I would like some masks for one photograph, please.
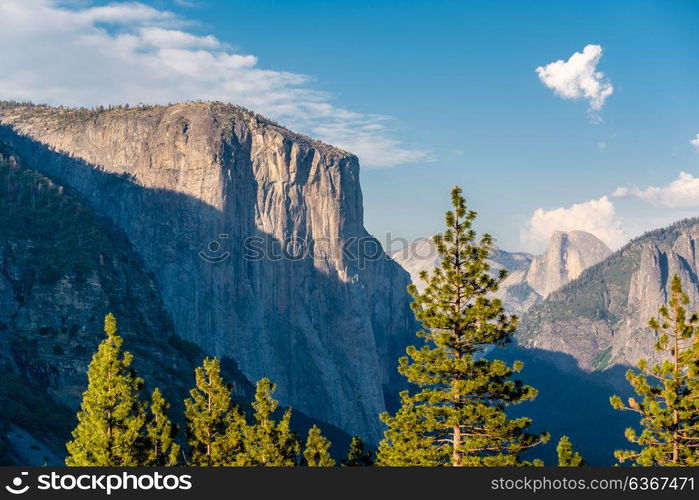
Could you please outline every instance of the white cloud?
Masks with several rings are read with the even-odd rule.
[[[661,208],[684,208],[699,207],[699,178],[695,177],[691,173],[680,172],[678,178],[667,185],[662,187],[652,186],[642,189],[636,186],[630,187],[619,187],[614,191],[613,196],[620,198],[636,198],[651,204],[656,207]]]
[[[155,49],[170,49],[174,48],[187,49],[218,49],[222,47],[221,41],[211,35],[202,37],[193,35],[179,30],[169,29],[165,29],[158,27],[147,27],[138,31],[144,44]]]
[[[607,244],[610,248],[615,249],[623,245],[628,239],[616,215],[615,206],[606,195],[599,199],[573,205],[567,208],[563,207],[551,210],[536,209],[521,234],[521,239],[527,250],[537,253],[544,249],[554,231],[570,231],[577,230],[589,232]]]
[[[690,140],[690,144],[692,144],[697,151],[698,153],[699,151],[699,134],[697,134],[695,138]]]
[[[541,81],[557,95],[564,99],[586,99],[591,111],[600,111],[606,100],[613,92],[613,86],[604,76],[602,72],[597,71],[597,65],[602,55],[602,47],[598,45],[587,45],[582,52],[575,52],[567,61],[559,60],[543,66],[537,67],[536,71]]]
[[[262,68],[254,55],[239,53],[213,36],[199,36],[187,28],[193,24],[171,12],[159,10],[139,2],[116,2],[100,6],[69,7],[54,0],[0,0],[0,62],[0,99],[11,99],[77,106],[142,102],[152,104],[202,99],[218,100],[243,105],[293,128],[357,154],[365,167],[379,168],[429,160],[428,152],[407,147],[392,136],[387,117],[350,111],[334,104],[330,95],[313,88],[311,76]]]
[[[198,7],[202,5],[202,2],[197,1],[193,0],[173,0],[175,4],[179,5],[180,6],[189,8]]]

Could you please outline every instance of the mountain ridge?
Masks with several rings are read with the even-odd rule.
[[[656,363],[662,358],[653,348],[656,336],[647,325],[649,318],[657,314],[657,308],[668,300],[667,289],[672,275],[676,273],[682,278],[685,289],[690,298],[690,309],[699,307],[699,284],[696,273],[698,263],[696,247],[699,242],[699,218],[688,218],[676,222],[666,227],[655,229],[635,238],[605,259],[583,271],[576,279],[556,290],[545,300],[528,311],[522,320],[517,339],[523,346],[570,354],[584,371],[603,370],[616,364],[633,365],[642,357]]]
[[[269,377],[277,383],[280,401],[375,443],[382,432],[376,416],[385,409],[384,391],[393,392],[402,382],[395,369],[396,361],[418,328],[409,307],[408,274],[381,252],[374,258],[368,255],[370,246],[381,247],[364,229],[358,158],[339,149],[306,139],[230,105],[198,102],[156,108],[66,111],[55,108],[16,105],[0,107],[0,135],[33,167],[79,191],[99,214],[107,217],[125,232],[157,281],[178,335],[201,346],[207,353],[234,357],[249,380]],[[257,242],[266,257],[293,241],[307,242],[309,251],[297,258],[252,258],[248,242]],[[205,258],[212,247],[221,252]]]

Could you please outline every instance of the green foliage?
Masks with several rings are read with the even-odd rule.
[[[255,411],[254,423],[245,427],[245,465],[260,466],[294,466],[300,450],[300,444],[290,428],[291,410],[287,409],[284,413],[282,418],[278,423],[272,418],[278,406],[278,402],[271,397],[276,388],[274,384],[267,378],[263,378],[257,383],[255,401],[252,405]]]
[[[145,443],[146,447],[145,452],[145,460],[143,465],[150,466],[172,466],[177,465],[178,455],[181,447],[174,441],[177,431],[177,427],[172,424],[169,419],[167,413],[170,407],[169,403],[165,400],[158,388],[155,388],[151,396],[150,411],[146,423],[145,431],[146,437]]]
[[[562,436],[557,446],[558,462],[559,467],[579,467],[585,465],[585,461],[579,453],[573,450],[573,446],[568,436]]]
[[[371,451],[367,450],[363,441],[359,436],[353,436],[345,458],[341,462],[341,466],[369,466],[373,465],[373,460]]]
[[[0,420],[21,426],[23,430],[33,435],[42,436],[47,443],[57,448],[64,445],[65,438],[59,441],[55,440],[54,436],[69,436],[75,413],[67,408],[56,404],[42,388],[30,384],[20,376],[15,374],[4,373],[0,375]]]
[[[699,318],[696,313],[688,315],[686,308],[690,300],[683,290],[680,278],[676,274],[671,281],[671,297],[668,304],[660,307],[658,317],[649,320],[649,327],[660,334],[655,347],[657,351],[667,353],[667,359],[649,368],[647,360],[640,360],[638,364],[639,374],[629,369],[627,378],[636,392],[642,399],[629,398],[626,406],[618,395],[611,397],[610,402],[615,409],[637,412],[641,417],[642,432],[638,434],[632,427],[626,430],[626,439],[640,447],[640,451],[634,450],[616,450],[615,457],[622,462],[629,460],[643,466],[699,466],[699,334]]]
[[[215,466],[238,465],[243,451],[242,430],[245,424],[243,415],[238,408],[231,405],[231,389],[221,377],[219,359],[206,358],[201,367],[197,367],[195,373],[196,387],[190,391],[190,397],[185,402],[186,428],[190,454],[189,463],[196,466]]]
[[[73,440],[66,445],[69,453],[65,463],[70,466],[136,466],[142,464],[137,445],[146,420],[145,406],[139,399],[139,391],[143,381],[136,377],[130,368],[132,357],[128,352],[122,352],[123,339],[118,335],[116,321],[112,314],[108,314],[105,319],[105,331],[107,338],[101,343],[88,368],[88,388],[84,394],[78,418],[79,423],[73,432]]]
[[[31,360],[33,368],[26,376],[30,383],[45,387],[47,376],[55,377],[54,369],[68,361],[87,365],[101,338],[94,336],[105,314],[110,311],[120,318],[120,332],[134,357],[134,367],[154,385],[167,388],[166,393],[175,395],[178,408],[189,388],[189,379],[195,363],[201,360],[201,354],[191,355],[195,350],[191,344],[174,336],[172,322],[165,310],[150,275],[123,232],[107,219],[97,216],[79,194],[26,167],[32,162],[20,158],[0,139],[0,252],[9,272],[3,273],[13,292],[21,312],[5,323],[0,323],[0,329],[16,355]],[[80,376],[60,370],[60,387],[52,387],[51,396],[59,398],[72,394]],[[89,300],[92,291],[98,292],[93,313],[76,309],[60,295],[67,293],[79,301]],[[37,306],[51,309],[34,328],[20,318],[36,315]],[[42,440],[58,438],[62,448],[70,434],[71,429],[60,434],[42,432]],[[59,280],[64,280],[59,288],[52,287]],[[34,164],[41,167],[42,158]],[[46,395],[46,407],[51,405]],[[89,283],[82,283],[89,276]],[[21,420],[11,422],[21,424]]]
[[[303,453],[304,461],[305,465],[312,467],[331,467],[335,466],[335,460],[330,456],[329,449],[331,445],[330,441],[321,434],[321,429],[314,425],[309,431],[308,436]]]
[[[427,431],[431,428],[427,413],[421,410],[418,406],[417,400],[409,395],[408,391],[401,392],[401,406],[394,416],[387,413],[381,414],[381,419],[388,427],[384,435],[384,439],[380,442],[377,454],[377,466],[436,466],[445,463],[449,460],[448,450],[444,447],[436,446],[432,433]]]
[[[453,209],[445,215],[447,230],[434,238],[442,263],[430,276],[424,271],[421,277],[428,284],[422,294],[414,284],[408,288],[415,300],[412,304],[416,317],[425,328],[417,334],[425,341],[421,348],[410,346],[407,350],[408,356],[399,359],[399,372],[421,389],[415,394],[402,393],[402,407],[394,417],[384,413],[380,418],[389,428],[379,449],[379,463],[383,465],[434,465],[479,466],[529,465],[519,457],[523,451],[548,440],[548,434],[537,435],[526,432],[531,422],[528,418],[507,418],[505,406],[533,399],[538,392],[511,377],[523,367],[518,361],[509,367],[504,361],[487,359],[481,355],[489,346],[503,346],[510,341],[517,324],[517,317],[505,314],[500,299],[489,298],[507,274],[504,270],[494,277],[489,271],[488,259],[493,247],[492,237],[485,233],[478,242],[472,226],[476,212],[468,211],[459,187],[452,189],[451,198]]]
[[[0,242],[24,271],[20,296],[26,295],[36,283],[52,284],[68,274],[82,280],[100,266],[100,259],[115,258],[121,260],[127,259],[105,229],[105,224],[76,200],[64,194],[64,190],[45,177],[32,171],[19,168],[14,156],[6,158],[0,153],[0,227],[4,228],[0,234]],[[20,242],[21,247],[7,245],[11,241]],[[28,233],[29,227],[32,241],[25,241]]]

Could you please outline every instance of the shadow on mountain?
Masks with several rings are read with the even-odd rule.
[[[321,272],[311,254],[291,259],[246,259],[245,238],[256,237],[265,252],[284,248],[285,243],[258,229],[256,198],[257,184],[249,158],[249,144],[228,145],[233,149],[221,153],[224,158],[237,158],[239,162],[222,162],[222,173],[231,193],[220,210],[186,194],[140,186],[128,176],[109,173],[87,162],[56,151],[6,126],[0,126],[0,139],[9,142],[26,165],[81,193],[94,210],[121,228],[157,281],[158,289],[178,335],[192,344],[182,344],[191,362],[174,362],[170,367],[179,380],[190,381],[168,395],[178,406],[193,383],[192,362],[205,354],[231,358],[226,370],[239,386],[238,402],[249,401],[253,385],[246,381],[267,376],[279,385],[278,398],[295,408],[294,424],[301,440],[312,423],[335,421],[349,415],[369,432],[362,437],[375,445],[381,428],[376,416],[382,408],[368,400],[383,401],[382,394],[372,394],[377,378],[383,381],[385,393],[396,395],[404,382],[395,369],[395,360],[404,353],[405,343],[413,343],[417,325],[395,323],[409,317],[396,314],[397,309],[375,307],[375,303],[388,300],[380,294],[391,293],[390,307],[408,307],[405,292],[388,283],[373,287],[373,296],[366,291],[367,282],[385,280],[378,267],[392,260],[366,261],[366,270],[349,262],[348,278],[338,276],[330,265]],[[612,450],[629,447],[623,435],[626,426],[639,424],[635,416],[613,410],[609,404],[611,394],[627,395],[623,366],[590,373],[580,370],[572,356],[512,346],[496,351],[498,358],[525,361],[521,379],[539,389],[537,400],[510,408],[512,414],[532,417],[535,429],[552,432],[551,443],[531,454],[545,457],[547,464],[555,464],[556,443],[561,435],[568,435],[591,465],[613,464]],[[205,260],[199,254],[222,233],[221,252],[230,252],[229,258]],[[332,450],[339,456],[350,438],[338,428],[320,424],[336,443]],[[127,342],[140,336],[136,325],[123,332]],[[367,372],[377,354],[383,364],[376,373]],[[136,359],[159,354],[138,349],[131,349]],[[79,362],[86,364],[91,353],[87,352]],[[362,314],[371,316],[369,326]],[[394,332],[407,332],[405,338]]]
[[[557,461],[556,445],[562,435],[569,436],[576,450],[580,451],[589,465],[603,466],[617,463],[613,455],[614,450],[633,448],[623,435],[626,427],[638,427],[639,420],[636,414],[614,410],[609,403],[610,396],[617,394],[623,398],[631,395],[631,388],[625,378],[627,367],[617,365],[603,371],[587,372],[579,368],[575,359],[567,354],[541,350],[524,348],[514,343],[492,352],[491,356],[511,362],[518,359],[524,362],[524,368],[518,378],[539,390],[536,400],[508,408],[508,413],[514,416],[526,416],[533,419],[533,430],[550,432],[552,436],[548,444],[532,451],[529,458],[542,457],[547,465],[555,465]]]
[[[383,314],[370,305],[375,297],[367,297],[363,284],[320,271],[314,265],[312,256],[291,260],[243,259],[245,238],[256,235],[264,248],[279,248],[283,244],[256,227],[256,208],[231,197],[222,212],[190,196],[163,189],[143,188],[128,176],[109,173],[81,159],[58,152],[6,126],[0,126],[0,139],[8,143],[21,159],[22,166],[41,172],[67,188],[73,197],[86,200],[96,213],[113,221],[115,233],[123,230],[130,242],[149,242],[147,246],[134,244],[139,257],[153,274],[167,311],[173,320],[187,358],[168,367],[179,380],[188,380],[193,387],[192,358],[200,345],[201,353],[235,359],[237,383],[244,385],[248,378],[270,377],[278,386],[278,397],[283,403],[294,407],[294,426],[302,441],[309,426],[318,423],[326,434],[337,442],[332,451],[339,456],[349,442],[349,435],[337,427],[323,423],[345,413],[354,412],[356,422],[373,422],[378,432],[377,409],[355,397],[365,392],[361,382],[370,380],[371,374],[361,374],[369,362],[361,358],[377,347],[367,331],[364,337],[371,345],[355,345],[335,333],[339,331],[351,332],[347,325],[367,328],[352,313],[361,308],[373,316]],[[138,325],[121,320],[127,349],[133,352],[137,369],[140,363],[138,359],[158,358],[160,353],[130,347],[129,339],[139,339]],[[220,262],[203,260],[199,254],[221,233],[228,236],[220,252],[230,252],[230,257]],[[224,172],[230,182],[252,191],[257,189],[250,164],[235,171]],[[404,351],[404,341],[390,337],[388,346],[377,346],[382,359],[396,359],[397,355],[385,351]],[[163,389],[176,410],[186,396],[185,385],[179,385],[175,390]],[[336,301],[348,298],[358,309],[345,311],[336,307]],[[80,360],[65,359],[67,364],[77,361],[85,367],[92,353],[86,351]],[[254,367],[251,374],[241,381],[242,367]],[[225,315],[212,315],[212,305],[225,310]],[[371,442],[379,436],[375,432],[363,438]],[[95,343],[101,338],[101,331],[94,331]],[[239,158],[244,155],[234,151],[225,153]],[[392,366],[375,377],[395,371]],[[44,381],[26,380],[39,387]],[[104,311],[95,312],[103,316],[111,307],[107,304]],[[172,342],[170,334],[159,342]],[[205,331],[206,335],[196,336],[193,331]],[[60,377],[55,377],[52,384],[61,384]]]

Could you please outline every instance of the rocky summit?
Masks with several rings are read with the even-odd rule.
[[[526,281],[540,296],[546,297],[551,293],[570,281],[578,277],[585,269],[607,257],[612,253],[608,246],[592,234],[582,231],[575,231],[567,232],[555,231],[552,235],[545,253],[534,258],[528,271]]]
[[[658,336],[648,326],[648,320],[657,314],[659,306],[666,303],[669,298],[670,280],[674,274],[678,274],[690,299],[689,310],[694,312],[699,304],[699,284],[696,273],[699,262],[699,218],[681,221],[665,228],[652,231],[634,240],[604,260],[582,272],[578,278],[550,294],[546,300],[530,309],[522,321],[518,338],[519,344],[535,349],[543,355],[553,358],[556,353],[568,355],[570,368],[589,371],[606,369],[615,365],[635,365],[640,358],[658,362],[660,354],[653,349]]]
[[[76,191],[125,234],[154,281],[177,335],[200,346],[208,354],[232,357],[249,380],[268,377],[276,382],[281,402],[375,442],[381,434],[377,415],[385,409],[384,392],[399,383],[395,362],[417,330],[409,305],[407,272],[384,255],[379,244],[364,229],[358,158],[344,151],[294,133],[243,108],[220,103],[196,102],[170,106],[77,110],[9,103],[0,104],[0,140],[17,152],[27,166]]]

